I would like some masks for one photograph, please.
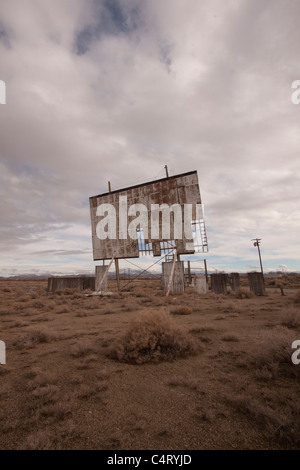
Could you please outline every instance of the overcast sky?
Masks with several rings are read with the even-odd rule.
[[[95,264],[92,257],[89,197],[107,191],[107,181],[116,189],[164,176],[164,164],[168,165],[170,175],[197,170],[205,214],[209,251],[205,256],[210,269],[233,271],[258,270],[258,253],[250,239],[257,237],[262,239],[261,250],[265,270],[300,270],[299,236],[300,232],[300,106],[292,103],[292,81],[300,79],[300,2],[295,0],[26,0],[1,1],[0,12],[0,79],[6,82],[6,105],[0,105],[0,211],[1,215],[0,274],[5,276],[22,273],[78,273],[93,272]],[[150,265],[152,260],[140,260],[142,266]]]

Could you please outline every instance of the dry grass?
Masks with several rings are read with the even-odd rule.
[[[300,445],[300,407],[298,403],[293,404],[287,412],[284,408],[279,410],[275,410],[266,403],[253,399],[248,400],[246,399],[236,398],[229,400],[237,409],[251,418],[256,425],[267,431],[267,432],[273,439],[277,439],[282,442],[289,445]]]
[[[255,296],[250,290],[244,287],[240,287],[240,288],[234,291],[232,291],[232,295],[236,298],[239,299],[247,299],[254,298]]]
[[[205,322],[198,326],[189,330],[189,332],[195,334],[204,332],[215,331],[216,329],[213,323],[207,323]]]
[[[25,332],[20,334],[13,344],[13,347],[17,349],[26,349],[35,347],[37,344],[41,343],[45,343],[49,342],[54,339],[54,336],[43,330],[29,330]]]
[[[88,354],[93,353],[95,352],[95,348],[86,340],[80,340],[72,347],[71,351],[71,355],[75,358],[83,357],[87,355]]]
[[[180,306],[175,309],[172,309],[170,313],[174,315],[188,315],[192,314],[192,309],[189,308],[185,306]]]
[[[296,308],[290,307],[288,308],[287,308],[283,311],[282,312],[280,316],[281,321],[280,323],[284,326],[295,329],[300,327],[300,312],[299,308]]]
[[[227,342],[238,342],[240,341],[240,337],[234,334],[226,334],[221,337],[221,340]]]
[[[166,360],[171,360],[193,354],[199,351],[193,338],[187,333],[176,325],[168,314],[151,312],[137,317],[132,323],[126,334],[117,341],[110,352],[110,356],[119,361],[140,364],[147,362],[158,362]]]
[[[222,320],[226,319],[226,316],[222,314],[217,315],[214,319],[215,320]]]
[[[262,332],[259,338],[256,342],[253,352],[253,356],[249,358],[251,363],[265,376],[267,371],[273,379],[274,378],[283,375],[283,376],[294,377],[296,373],[299,377],[299,370],[292,364],[291,359],[292,350],[291,346],[296,336],[286,328],[281,327],[277,327],[269,331]]]
[[[177,377],[175,376],[167,381],[167,384],[171,387],[184,387],[193,390],[198,390],[200,385],[199,379],[195,379],[194,377]]]
[[[137,280],[130,288],[132,292],[110,297],[85,297],[84,293],[70,290],[52,294],[45,291],[46,282],[28,281],[0,281],[1,321],[1,338],[7,345],[6,365],[0,365],[0,393],[1,449],[115,449],[242,449],[299,449],[299,383],[300,365],[291,364],[292,342],[300,338],[300,327],[298,321],[300,279],[284,279],[285,296],[276,286],[267,287],[268,297],[235,298],[234,294],[219,296],[208,293],[200,297],[190,288],[183,294],[166,297],[159,281]],[[169,314],[180,307],[193,310],[191,315]],[[116,290],[114,281],[109,280],[109,290]]]
[[[294,299],[294,303],[299,304],[300,304],[300,291],[298,291]]]

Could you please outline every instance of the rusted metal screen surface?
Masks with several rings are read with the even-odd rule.
[[[143,247],[155,256],[161,256],[162,245],[163,241],[176,239],[176,249],[179,254],[193,254],[195,250],[192,236],[186,237],[184,226],[184,205],[192,205],[192,214],[188,223],[197,218],[196,203],[201,215],[201,199],[198,181],[197,170],[139,185],[90,197],[90,209],[92,233],[93,253],[94,260],[101,260],[115,258],[138,258],[141,251],[141,238],[134,239],[124,233],[124,217],[127,221],[125,226],[129,228],[131,221],[137,217],[130,215],[130,207],[141,204],[146,208],[147,212],[148,227],[144,227],[142,221],[137,231],[143,235],[142,241]],[[165,237],[163,232],[164,224],[162,213],[158,215],[159,225],[159,235],[153,235],[152,225],[154,206],[163,204],[169,206],[180,205],[182,212],[182,238],[175,238],[174,233],[175,212],[170,211],[170,234]],[[100,239],[97,227],[104,215],[99,215],[99,205],[110,204],[115,208],[116,218],[116,238]],[[123,227],[121,232],[121,222]],[[178,228],[177,218],[176,223]]]

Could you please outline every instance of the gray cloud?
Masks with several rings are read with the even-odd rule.
[[[137,1],[134,6],[127,2],[126,5],[122,2],[117,0],[108,0],[100,1],[94,0],[92,3],[90,23],[85,25],[76,35],[75,46],[76,54],[81,55],[89,51],[90,47],[104,36],[109,35],[117,36],[120,35],[127,35],[138,29],[140,22],[140,18],[139,13],[140,7]]]
[[[91,247],[88,197],[107,190],[107,181],[117,188],[163,175],[163,166],[167,163],[171,174],[197,169],[204,202],[210,249],[207,262],[219,267],[221,261],[230,269],[238,264],[243,269],[256,262],[256,251],[250,249],[249,240],[255,236],[263,238],[265,260],[272,267],[272,263],[300,267],[295,248],[300,225],[299,214],[299,107],[291,104],[291,82],[300,78],[298,55],[299,33],[298,22],[300,5],[292,0],[275,2],[263,0],[163,1],[94,1],[72,0],[37,3],[29,0],[24,7],[14,0],[1,5],[0,44],[2,69],[0,79],[5,80],[7,88],[7,104],[0,107],[1,160],[0,165],[0,195],[2,270],[10,269],[11,260],[21,260],[19,269],[43,269],[42,264],[60,264],[61,270],[87,270],[93,266],[91,255],[81,260]]]

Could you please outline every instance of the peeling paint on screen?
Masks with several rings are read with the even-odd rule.
[[[197,170],[186,173],[90,197],[90,208],[92,232],[93,252],[93,260],[102,260],[114,258],[137,258],[141,255],[149,254],[155,256],[162,256],[162,241],[175,240],[178,254],[192,254],[196,251],[207,251],[207,243],[198,181]],[[195,237],[195,221],[199,222],[200,218],[200,223],[198,232],[199,236]],[[110,228],[111,232],[103,230],[105,224]],[[167,208],[166,212],[159,210],[159,206]],[[194,245],[197,237],[198,246]]]

